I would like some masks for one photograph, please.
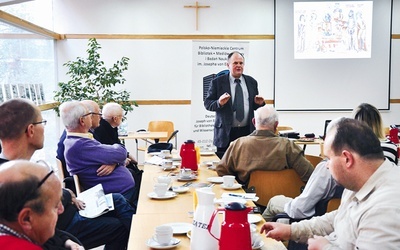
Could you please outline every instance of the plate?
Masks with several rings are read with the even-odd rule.
[[[206,179],[208,180],[207,181],[214,183],[220,184],[223,183],[223,177],[210,177]]]
[[[190,181],[195,180],[198,178],[196,176],[192,176],[186,177],[178,176],[178,179],[176,180],[181,181]]]
[[[166,171],[174,170],[178,167],[173,165],[172,167],[167,169],[167,168],[162,167],[163,170]]]
[[[223,184],[221,184],[221,188],[228,190],[233,190],[238,189],[242,187],[242,185],[238,183],[234,183],[232,187],[227,187]]]
[[[213,162],[211,161],[206,161],[202,163],[206,165],[208,166],[212,166]]]
[[[161,152],[151,152],[147,154],[154,156],[157,156],[161,154]]]
[[[264,241],[260,240],[257,245],[252,245],[252,249],[259,249],[264,246],[265,242],[264,244]]]
[[[248,222],[252,224],[255,224],[261,221],[261,217],[257,215],[253,214],[248,214]]]
[[[171,226],[173,230],[173,234],[185,234],[189,232],[192,228],[192,224],[188,223],[167,223],[169,224],[164,224],[162,225]]]
[[[180,166],[181,164],[181,162],[179,161],[173,161],[173,166]]]
[[[176,247],[178,244],[179,246],[180,240],[173,237],[169,245],[163,246],[165,245],[161,245],[156,241],[152,238],[149,238],[147,242],[147,246],[148,246],[155,249],[170,249]]]
[[[215,155],[215,152],[200,152],[200,155],[203,156],[211,156]]]
[[[148,193],[148,197],[154,199],[168,199],[176,197],[177,195],[176,193],[171,191],[167,191],[165,195],[166,196],[159,197],[161,196],[156,196],[158,195],[154,192]]]
[[[184,193],[188,191],[189,189],[189,187],[177,186],[173,186],[175,187],[172,187],[173,192],[180,193]]]
[[[189,239],[191,239],[191,230],[186,233],[186,234]]]

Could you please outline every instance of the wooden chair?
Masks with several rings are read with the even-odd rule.
[[[138,142],[138,140],[135,140],[136,144],[137,152],[138,155],[138,151],[146,151],[147,147],[147,143],[148,143],[152,144],[160,142],[170,142],[171,139],[175,139],[173,145],[176,150],[177,146],[177,134],[179,131],[174,129],[174,123],[171,121],[150,121],[148,125],[147,131],[155,132],[167,132],[167,137],[164,137],[156,139],[154,141],[146,139],[146,145],[143,147],[139,147]],[[140,130],[137,131],[145,131],[147,130],[142,129]]]
[[[293,130],[293,128],[289,126],[277,126],[276,133],[277,134],[279,134],[280,131]]]
[[[330,212],[338,209],[339,206],[341,201],[341,198],[333,198],[329,200],[327,206],[326,212]]]
[[[74,183],[75,183],[76,195],[78,196],[83,190],[80,184],[78,175],[73,175]]]
[[[57,175],[62,183],[63,188],[65,188],[64,177],[65,179],[64,175],[62,163],[58,158],[56,158],[57,174]]]
[[[250,178],[249,182],[248,187],[255,187],[255,191],[259,199],[257,202],[258,205],[266,206],[271,198],[276,195],[284,195],[291,198],[297,197],[301,192],[301,188],[306,185],[300,178],[296,172],[292,169],[284,169],[286,170],[272,171],[266,171],[258,170],[254,171],[250,174]]]
[[[315,168],[323,159],[322,157],[313,155],[309,155],[305,154],[305,158],[309,161],[310,161],[310,162],[314,167]]]

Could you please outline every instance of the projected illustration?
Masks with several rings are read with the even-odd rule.
[[[373,6],[372,1],[342,1],[338,2],[331,1],[327,2],[294,2],[294,59],[301,59],[348,58],[371,58],[371,53],[372,20]]]

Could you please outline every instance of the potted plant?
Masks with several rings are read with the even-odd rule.
[[[54,100],[60,103],[73,100],[92,100],[98,103],[100,107],[109,102],[116,102],[120,104],[126,113],[133,110],[133,105],[137,107],[137,102],[129,100],[131,94],[125,90],[119,91],[114,90],[114,86],[118,84],[124,84],[126,81],[122,74],[128,67],[129,58],[123,57],[113,64],[111,68],[106,69],[104,62],[100,60],[100,55],[98,51],[101,47],[94,37],[89,39],[87,52],[88,56],[86,59],[78,57],[75,61],[68,61],[62,65],[68,67],[68,71],[66,74],[72,78],[67,82],[58,82],[59,90],[55,92]],[[58,105],[54,109],[59,115],[59,107]]]

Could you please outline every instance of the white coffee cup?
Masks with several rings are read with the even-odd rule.
[[[168,150],[161,150],[160,153],[161,153],[160,156],[164,158],[168,157],[169,155],[170,157],[170,151]]]
[[[164,183],[156,183],[154,186],[153,190],[155,194],[159,197],[161,197],[165,196],[168,189],[168,184]]]
[[[212,161],[212,169],[216,169],[216,168],[220,162],[221,161]]]
[[[187,179],[191,177],[192,173],[192,170],[191,169],[183,168],[180,170],[180,174],[181,178],[187,178]]]
[[[170,241],[171,242],[173,235],[173,230],[171,226],[163,225],[159,226],[157,226],[155,230],[155,240],[161,245],[165,245],[163,246],[169,245]]]
[[[284,224],[290,224],[290,219],[288,218],[279,218],[279,220],[278,218],[276,222]]]
[[[160,183],[164,183],[168,185],[170,185],[172,181],[172,178],[169,176],[161,175],[163,176],[158,176],[157,178],[157,182]]]
[[[234,185],[235,177],[236,176],[230,175],[224,175],[223,178],[223,185],[226,187],[232,187]]]
[[[173,161],[171,160],[164,160],[162,165],[164,169],[171,169],[173,166]]]

